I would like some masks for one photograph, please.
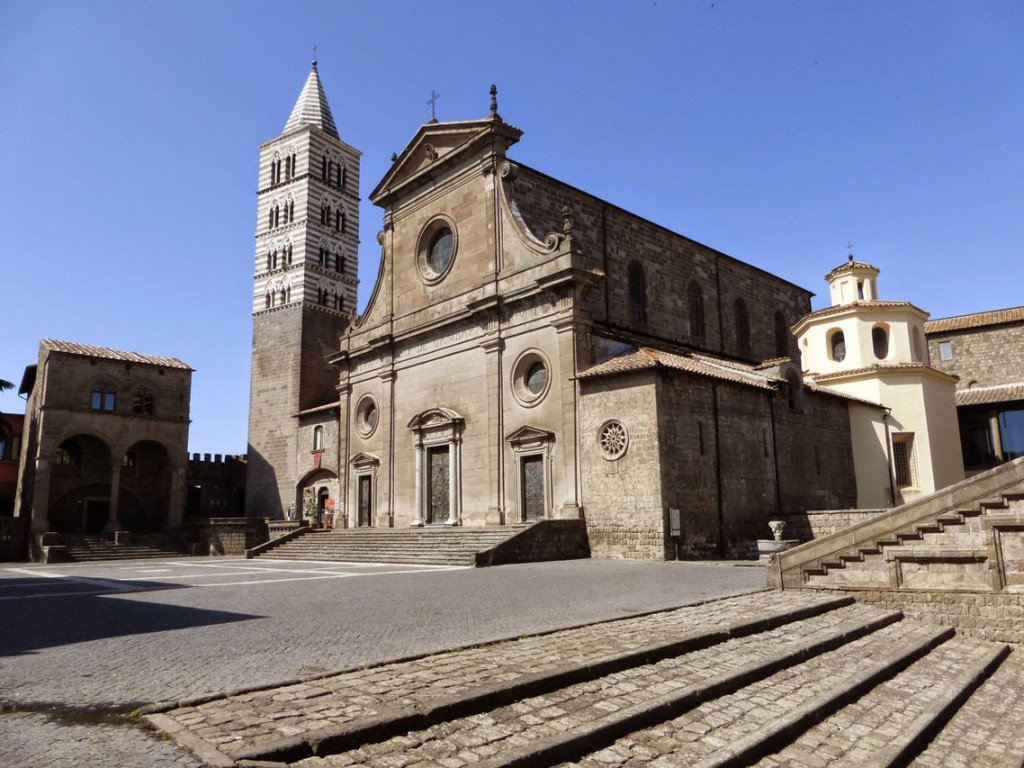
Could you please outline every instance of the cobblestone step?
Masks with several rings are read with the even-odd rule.
[[[1024,651],[1017,649],[1012,652],[995,673],[978,688],[935,739],[909,764],[914,768],[958,768],[962,766],[985,766],[989,768],[1020,768],[1024,761]]]
[[[805,732],[786,747],[756,763],[759,768],[812,765],[847,766],[885,766],[906,765],[909,759],[935,736],[959,705],[1000,663],[1008,652],[1008,646],[954,637],[911,666]]]
[[[849,600],[806,593],[761,593],[311,679],[287,686],[150,708],[149,721],[195,751],[209,766],[329,768],[348,766],[478,768],[563,766],[607,767],[740,766],[904,765],[932,741],[918,759],[921,766],[980,765],[977,761],[956,762],[957,755],[970,754],[972,724],[1005,712],[1009,725],[992,754],[1019,758],[1024,740],[1024,665],[1002,645],[955,637],[953,630],[904,621],[900,615]],[[1015,691],[1006,701],[998,700],[1003,689]]]
[[[209,763],[231,765],[231,758],[255,758],[272,754],[292,758],[311,753],[310,742],[378,726],[379,721],[461,706],[459,702],[502,691],[515,683],[524,687],[523,695],[536,695],[541,689],[527,690],[532,685],[551,687],[563,673],[576,683],[581,668],[594,667],[597,673],[606,674],[612,660],[626,657],[623,663],[635,664],[637,655],[663,659],[661,647],[676,644],[705,647],[739,636],[746,636],[850,605],[853,600],[806,593],[757,593],[645,616],[610,622],[312,679],[288,686],[190,702],[169,703],[151,708],[150,721],[208,759]]]
[[[451,768],[473,765],[490,768],[502,766],[550,766],[566,758],[578,756],[640,728],[647,727],[764,678],[803,659],[837,647],[899,619],[898,614],[887,614],[862,606],[853,606],[801,621],[798,632],[788,625],[729,641],[650,664],[641,665],[471,715],[338,754],[302,760],[294,764],[302,768],[386,764],[399,760],[443,764]],[[927,647],[922,641],[917,650],[923,653]]]

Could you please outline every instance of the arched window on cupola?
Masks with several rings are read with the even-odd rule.
[[[630,319],[636,322],[645,323],[647,319],[647,298],[645,273],[642,265],[637,261],[631,261],[628,267],[627,273]]]
[[[266,271],[270,271],[272,268],[272,256],[269,250],[266,255]]]
[[[286,264],[291,265],[292,264],[293,248],[291,243],[289,242],[286,247]]]
[[[291,302],[291,286],[289,285],[286,289],[286,302],[289,303]]]
[[[330,210],[328,205],[326,201],[322,201],[321,206],[321,212],[320,223],[323,225],[328,225],[330,217]]]
[[[265,308],[271,308],[273,302],[271,293],[267,292],[265,295]]]
[[[327,258],[327,254],[325,246],[321,244],[318,251],[318,260],[319,266],[324,267],[326,263]]]
[[[872,330],[872,341],[874,354],[877,359],[882,360],[888,357],[889,351],[889,334],[887,328],[883,325],[876,325]]]
[[[343,189],[345,187],[347,174],[346,168],[343,164],[339,163],[338,174],[338,186]]]
[[[831,359],[836,362],[842,362],[846,356],[846,352],[845,337],[843,331],[839,330],[834,330],[829,337],[829,349]]]
[[[321,178],[324,182],[328,180],[328,166],[329,162],[326,153],[322,157],[322,165]]]
[[[339,207],[336,213],[335,222],[335,229],[337,232],[344,233],[345,231],[345,215],[343,210]]]

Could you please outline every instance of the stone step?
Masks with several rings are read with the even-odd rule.
[[[68,537],[66,541],[66,551],[75,562],[106,561],[128,559],[138,559],[182,557],[186,554],[178,549],[173,550],[136,544],[124,544],[118,545],[111,541],[97,537]]]
[[[519,697],[544,695],[566,684],[587,685],[585,681],[616,674],[616,664],[628,670],[639,664],[661,663],[682,653],[697,652],[788,627],[791,654],[803,654],[798,640],[804,633],[797,622],[846,610],[853,600],[808,593],[757,593],[645,616],[594,625],[318,678],[289,686],[213,699],[154,707],[149,721],[202,755],[212,766],[242,759],[296,760],[313,754],[320,744],[338,749],[349,739],[375,734],[377,740],[393,736],[395,727],[429,723],[441,716],[468,716],[486,706],[512,706]],[[891,621],[891,615],[879,610],[856,608],[869,621]],[[733,654],[719,650],[720,662],[732,669],[738,663]],[[747,654],[759,654],[757,640],[743,644]],[[783,637],[776,637],[773,647],[787,645]],[[848,624],[848,616],[830,621]]]
[[[989,679],[984,682],[957,712],[937,737],[909,764],[914,768],[942,768],[975,765],[991,768],[1019,768],[1024,762],[1024,651],[1018,649],[1013,651]]]
[[[980,683],[988,678],[1009,652],[1008,646],[954,637],[896,676],[882,683],[842,709],[806,731],[782,749],[755,764],[761,768],[776,768],[800,763],[812,755],[827,755],[829,766],[881,766],[904,765],[940,731],[952,714]]]
[[[288,540],[256,555],[270,559],[339,561],[344,562],[379,562],[471,566],[475,565],[476,553],[490,549],[505,541],[527,526],[520,525],[474,530],[460,528],[378,529],[353,529],[325,532],[313,532]]]
[[[568,759],[575,759],[633,732],[658,724],[771,676],[804,660],[840,647],[899,619],[899,614],[887,614],[865,606],[851,606],[800,621],[799,632],[786,625],[683,653],[652,663],[642,664],[473,714],[466,713],[442,723],[362,746],[327,760],[317,758],[297,762],[303,768],[325,768],[333,764],[389,764],[397,759],[430,762],[453,755],[442,754],[448,744],[454,746],[465,762],[488,768],[503,766],[551,766]],[[932,630],[911,642],[904,641],[905,655],[916,658],[949,631]],[[318,752],[332,754],[341,741],[330,743],[325,740],[317,744]],[[365,733],[354,742],[366,741]]]

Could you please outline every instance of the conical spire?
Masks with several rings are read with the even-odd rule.
[[[317,71],[317,63],[314,59],[311,71],[288,120],[284,129],[285,133],[307,124],[316,126],[332,137],[340,139],[332,114]]]

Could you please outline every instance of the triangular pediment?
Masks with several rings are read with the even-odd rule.
[[[554,440],[554,433],[527,425],[514,431],[505,437],[506,441],[514,445],[518,444],[550,442]]]
[[[506,149],[517,141],[523,132],[498,119],[452,122],[433,122],[423,125],[395,161],[391,168],[370,195],[371,202],[383,206],[383,201],[400,188],[420,178],[425,178],[470,153],[481,149],[496,150],[502,155]]]
[[[380,462],[380,458],[377,456],[369,453],[361,452],[352,457],[349,462],[351,466],[358,468],[372,466],[379,466]]]
[[[414,430],[429,427],[464,422],[463,416],[452,410],[447,408],[430,408],[413,417],[408,423],[407,427]]]

